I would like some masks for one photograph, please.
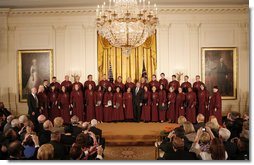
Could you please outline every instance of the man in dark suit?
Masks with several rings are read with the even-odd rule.
[[[134,117],[136,122],[139,122],[140,121],[142,105],[143,97],[144,93],[142,88],[140,86],[140,82],[137,82],[136,85],[136,87],[133,92],[133,103]]]
[[[38,103],[37,93],[37,89],[35,87],[31,89],[31,93],[29,94],[27,99],[28,109],[28,114],[33,123],[36,124],[37,122],[37,117],[39,116]]]
[[[196,131],[201,127],[203,127],[204,129],[205,125],[205,121],[204,123],[205,118],[203,114],[200,113],[198,114],[196,120],[197,118],[197,122],[198,123],[194,124],[195,131]]]
[[[60,144],[61,136],[60,132],[56,131],[53,130],[51,133],[51,139],[50,144],[52,144],[54,148],[54,159],[57,160],[63,160],[68,158],[66,157],[68,154],[63,144],[61,142]]]
[[[92,119],[91,122],[91,127],[90,125],[89,131],[93,132],[96,136],[98,136],[97,141],[101,146],[102,144],[102,148],[105,149],[105,140],[102,136],[102,130],[96,127],[97,123],[97,120],[96,119]]]

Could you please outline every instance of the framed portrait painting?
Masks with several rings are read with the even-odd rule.
[[[230,48],[202,48],[202,81],[205,83],[208,90],[210,94],[211,95],[213,91],[213,86],[218,86],[222,99],[236,99],[237,97],[237,48],[232,48],[228,47]]]
[[[27,101],[27,97],[30,92],[31,88],[36,87],[36,88],[43,83],[43,80],[50,80],[50,79],[53,75],[53,50],[47,50],[18,50],[18,77],[19,97],[19,101],[21,102],[25,102]]]

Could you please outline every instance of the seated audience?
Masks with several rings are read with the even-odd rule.
[[[64,125],[63,127],[64,121],[62,117],[56,117],[54,120],[54,130],[60,132],[61,134],[64,133]]]
[[[237,151],[237,147],[235,143],[231,143],[229,140],[230,136],[231,136],[231,132],[226,128],[220,128],[219,133],[219,137],[223,142],[226,152],[227,150],[228,155],[228,159],[233,159],[233,156],[234,158]]]
[[[61,133],[57,131],[53,130],[51,133],[51,136],[50,143],[54,148],[54,158],[55,160],[59,160],[68,159],[66,158],[67,152],[68,151],[66,151],[64,146],[60,141],[61,137]]]
[[[53,160],[54,158],[54,148],[52,144],[44,144],[38,149],[37,158],[39,160]]]
[[[80,127],[79,126],[79,118],[75,115],[71,118],[71,122],[73,129],[73,133],[72,133],[74,137],[75,135],[75,137],[82,132],[82,128]]]
[[[5,124],[3,132],[5,132],[11,128],[11,122],[14,118],[14,116],[13,115],[9,115],[7,118],[7,123]]]
[[[50,141],[51,132],[53,128],[53,125],[51,121],[50,120],[46,120],[43,125],[43,129],[39,135],[39,139],[40,145],[47,143],[51,142]]]
[[[9,146],[8,145],[9,160],[22,160],[24,159],[23,154],[24,148],[20,141],[16,140],[16,141],[11,142]]]
[[[199,113],[197,116],[196,121],[197,119],[197,123],[195,124],[194,125],[195,131],[196,131],[201,127],[205,127],[205,118],[203,114]]]

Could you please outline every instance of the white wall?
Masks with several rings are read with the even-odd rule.
[[[97,43],[94,10],[84,8],[62,9],[60,9],[0,9],[0,73],[1,77],[0,92],[0,101],[4,101],[6,106],[18,114],[27,113],[27,107],[25,103],[19,103],[18,99],[17,50],[24,49],[54,49],[54,67],[55,75],[61,82],[65,74],[69,74],[75,71],[82,73],[81,81],[84,82],[88,74],[93,74],[96,81],[98,76],[97,65]],[[173,74],[179,71],[189,75],[192,83],[196,74],[201,74],[201,47],[238,47],[238,95],[237,100],[227,100],[223,101],[224,113],[230,110],[245,111],[248,109],[249,76],[249,56],[248,37],[249,35],[248,8],[243,6],[223,7],[176,7],[172,8],[166,7],[161,8],[159,16],[160,24],[158,28],[157,43],[158,54],[157,63],[157,74],[164,72],[168,78]]]

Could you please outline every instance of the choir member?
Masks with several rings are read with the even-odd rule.
[[[151,120],[151,94],[149,90],[148,91],[148,86],[144,86],[144,93],[143,102],[142,111],[141,120],[144,120],[142,121],[147,122]]]
[[[129,121],[133,120],[134,116],[133,111],[133,101],[132,96],[131,89],[132,88],[128,87],[126,92],[124,93],[123,100],[123,106],[124,110],[125,120]]]
[[[187,103],[186,111],[186,115],[187,121],[191,121],[189,122],[194,123],[196,122],[196,107],[195,109],[196,101],[196,96],[195,92],[193,92],[191,87],[188,88],[188,93],[186,93],[186,105]]]
[[[214,86],[213,89],[213,95],[211,97],[209,106],[210,116],[214,115],[217,119],[219,124],[222,125],[222,112],[221,108],[222,108],[221,96],[218,89],[218,86]]]
[[[158,81],[156,79],[156,75],[154,75],[156,74],[152,75],[152,79],[149,83],[150,88],[151,90],[153,86],[155,86],[157,90],[158,88],[159,90],[159,85],[160,85]]]
[[[126,81],[125,88],[125,89],[129,89],[127,88],[130,87],[132,91],[135,87],[135,84],[132,82],[130,77],[128,77]]]
[[[164,88],[163,84],[160,84],[159,89],[158,96],[159,94],[159,103],[158,107],[159,115],[159,119],[162,123],[163,122],[166,120],[166,116],[167,104],[166,92]]]
[[[79,119],[80,121],[84,121],[84,105],[83,100],[84,102],[83,93],[80,89],[80,87],[78,83],[77,83],[73,86],[74,88],[74,89],[71,93],[70,100],[72,111],[72,115],[76,115]]]
[[[85,96],[83,97],[85,97],[86,113],[86,121],[90,121],[95,118],[95,112],[94,97],[93,86],[92,84],[88,84],[88,88],[85,92]]]
[[[164,87],[167,91],[168,87],[168,81],[165,77],[165,75],[166,74],[162,73],[160,74],[161,78],[159,81],[159,84],[163,84]]]
[[[202,83],[200,86],[200,89],[198,93],[198,102],[199,104],[198,109],[198,113],[199,113],[205,116],[205,118],[208,122],[209,115],[210,115],[208,111],[209,97],[209,93],[208,91]]]
[[[80,76],[76,75],[74,78],[74,83],[72,85],[72,90],[76,91],[75,90],[75,86],[77,83],[78,86],[78,90],[83,91],[83,87],[84,88],[82,83],[80,81]]]
[[[103,120],[103,105],[102,107],[103,95],[102,86],[98,85],[97,88],[96,92],[94,94],[95,110],[96,117],[97,121],[102,122]]]
[[[56,88],[53,84],[53,86],[51,86],[51,90],[49,94],[49,118],[52,122],[56,117],[58,117],[60,116],[60,112],[57,105],[58,93],[56,90]]]
[[[133,108],[135,121],[138,122],[140,121],[141,115],[143,96],[143,90],[140,86],[140,82],[137,82],[136,85],[136,87],[134,91],[133,92]]]
[[[85,90],[89,88],[89,86],[88,88],[89,84],[91,84],[93,89],[95,89],[96,85],[94,81],[93,82],[93,77],[90,73],[87,77],[88,80],[86,82],[85,80],[84,87]]]
[[[201,81],[200,80],[200,76],[198,75],[196,75],[196,82],[193,83],[193,90],[197,95],[200,89],[200,85],[203,84],[203,85],[205,84]]]
[[[60,114],[63,119],[65,124],[71,123],[70,122],[70,95],[68,91],[67,93],[67,89],[64,85],[61,87],[61,91],[58,97],[57,101],[58,105],[58,109],[60,110]]]
[[[50,87],[48,81],[49,80],[45,80],[43,81],[44,91],[47,96],[50,92]]]
[[[100,80],[99,85],[102,86],[103,92],[105,93],[106,92],[108,87],[110,83],[107,79],[106,76],[106,74],[104,74],[102,78],[102,80]]]
[[[49,104],[48,100],[49,101],[47,96],[44,90],[44,86],[42,85],[40,85],[38,89],[38,93],[37,93],[39,108],[40,114],[43,114],[48,120],[48,108]]]
[[[65,86],[65,91],[69,93],[69,95],[72,90],[72,83],[69,79],[69,76],[67,75],[65,75],[65,79],[61,84],[61,86]]]
[[[114,85],[115,85],[116,88],[117,86],[120,87],[121,92],[122,91],[125,91],[125,86],[122,82],[122,77],[120,76],[118,76],[117,80],[116,80]]]
[[[145,87],[143,86],[149,85],[147,83],[147,79],[145,77],[141,77],[140,83],[140,87],[143,88]]]
[[[60,83],[57,82],[57,78],[55,76],[53,77],[52,78],[52,84],[51,82],[50,87],[55,86],[55,91],[60,92],[61,91],[61,87]]]
[[[190,82],[187,80],[189,80],[189,76],[185,75],[184,77],[184,81],[181,85],[181,89],[182,88],[184,93],[187,93],[188,92],[188,88],[190,88],[192,86]]]
[[[104,95],[103,103],[104,107],[104,121],[107,122],[111,122],[112,120],[112,114],[113,98],[113,94],[111,85],[109,85],[107,89],[107,91]]]
[[[118,85],[116,88],[116,92],[114,93],[113,100],[114,109],[113,110],[113,120],[116,121],[123,121],[124,119],[123,103],[123,96],[121,90],[121,89]]]
[[[159,118],[158,117],[158,111],[159,95],[157,91],[156,93],[156,86],[154,86],[152,87],[151,102],[151,113],[152,111],[151,117],[151,121],[153,122],[157,122]]]
[[[176,96],[176,92],[175,94],[174,89],[175,88],[171,87],[169,88],[169,92],[167,96],[168,101],[168,105],[167,118],[169,122],[174,122],[176,117],[175,118],[176,111],[175,106]]]
[[[176,93],[178,92],[178,89],[180,86],[179,82],[176,80],[176,75],[172,75],[172,81],[169,83],[169,87],[173,87],[174,88]]]
[[[178,93],[176,97],[176,106],[175,121],[177,121],[178,117],[181,116],[185,116],[185,104],[184,106],[185,102],[185,95],[182,91],[182,89],[180,86],[178,89]]]

